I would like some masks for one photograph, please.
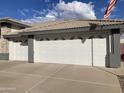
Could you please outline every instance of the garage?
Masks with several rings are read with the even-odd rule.
[[[50,23],[40,24],[36,26],[20,30],[16,33],[11,33],[4,35],[4,38],[8,40],[9,42],[9,60],[12,60],[27,61],[30,63],[39,63],[37,62],[46,63],[56,63],[63,64],[84,65],[93,66],[114,67],[119,67],[120,65],[120,34],[123,28],[123,24],[112,21],[105,22],[103,19],[104,26],[100,23],[102,22],[98,20],[73,20],[71,21],[62,21]]]

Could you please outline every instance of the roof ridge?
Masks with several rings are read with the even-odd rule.
[[[45,27],[52,26],[62,24],[67,23],[75,20],[68,20],[66,21],[65,21],[58,23],[53,24],[45,26],[42,27]],[[40,28],[42,28],[41,26]]]

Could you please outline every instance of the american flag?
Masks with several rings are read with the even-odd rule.
[[[115,4],[116,4],[117,0],[110,0],[109,4],[106,10],[104,15],[104,19],[108,19],[111,13],[112,9],[113,9]]]

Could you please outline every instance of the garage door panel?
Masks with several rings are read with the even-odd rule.
[[[83,44],[81,41],[82,40],[65,40],[49,41],[35,41],[34,44],[34,61],[37,62],[41,62],[54,63],[71,64],[87,65],[91,65],[91,40],[87,39]]]

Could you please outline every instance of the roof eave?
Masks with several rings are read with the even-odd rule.
[[[40,31],[42,30],[33,31],[29,32],[31,31],[27,32],[20,32],[21,35],[30,35],[43,34],[56,33],[70,32],[74,32],[87,31],[104,31],[114,29],[120,29],[120,30],[124,29],[124,24],[114,24],[110,25],[98,25],[95,29],[91,29],[91,26],[83,27],[72,28],[64,29],[58,29],[48,30]]]
[[[29,27],[33,27],[31,25],[23,23],[22,22],[11,19],[7,18],[2,18],[4,19],[0,19],[0,23],[5,22],[6,22],[20,26]]]

